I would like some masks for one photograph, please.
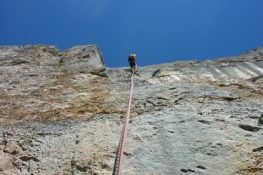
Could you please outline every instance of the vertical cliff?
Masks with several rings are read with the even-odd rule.
[[[127,106],[130,74],[127,68],[106,68],[99,50],[96,46],[78,46],[63,52],[52,46],[39,45],[20,47],[0,47],[0,174],[111,174],[117,146]],[[238,174],[263,174],[263,168],[263,74],[263,49],[259,48],[244,54],[230,58],[223,58],[211,61],[188,61],[149,66],[139,68],[139,75],[136,76],[134,101],[124,161],[123,174],[131,175],[138,174],[201,174],[221,175]]]

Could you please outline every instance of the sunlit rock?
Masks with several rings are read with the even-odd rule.
[[[29,46],[0,46],[0,174],[112,174],[115,155],[126,111],[128,99],[130,82],[130,75],[129,68],[107,68],[104,64],[102,54],[95,45],[78,46],[62,52],[53,46],[37,45]],[[139,67],[135,83],[135,92],[133,100],[131,118],[123,165],[123,174],[127,175],[158,174],[192,174],[205,175],[254,174],[258,175],[263,173],[262,139],[263,131],[263,49],[259,48],[236,57],[205,61],[183,61],[143,67]]]

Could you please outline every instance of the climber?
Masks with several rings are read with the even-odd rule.
[[[129,70],[133,73],[135,73],[137,69],[136,60],[136,54],[130,54],[128,58],[128,62],[129,62],[131,69]]]

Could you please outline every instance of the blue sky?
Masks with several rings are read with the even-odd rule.
[[[129,53],[136,53],[138,57],[138,65],[144,65],[155,64],[179,60],[192,59],[200,60],[211,59],[218,57],[236,55],[246,51],[263,45],[263,0],[164,0],[166,1],[156,0],[146,1],[138,0],[35,0],[0,0],[0,45],[11,45],[44,44],[54,45],[63,50],[76,45],[91,44],[97,44],[102,51],[107,65],[111,67],[127,66],[127,57]]]

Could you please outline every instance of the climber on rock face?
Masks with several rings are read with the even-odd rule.
[[[128,61],[130,65],[131,69],[130,69],[132,73],[135,73],[137,68],[136,61],[136,54],[130,54],[128,58]]]

